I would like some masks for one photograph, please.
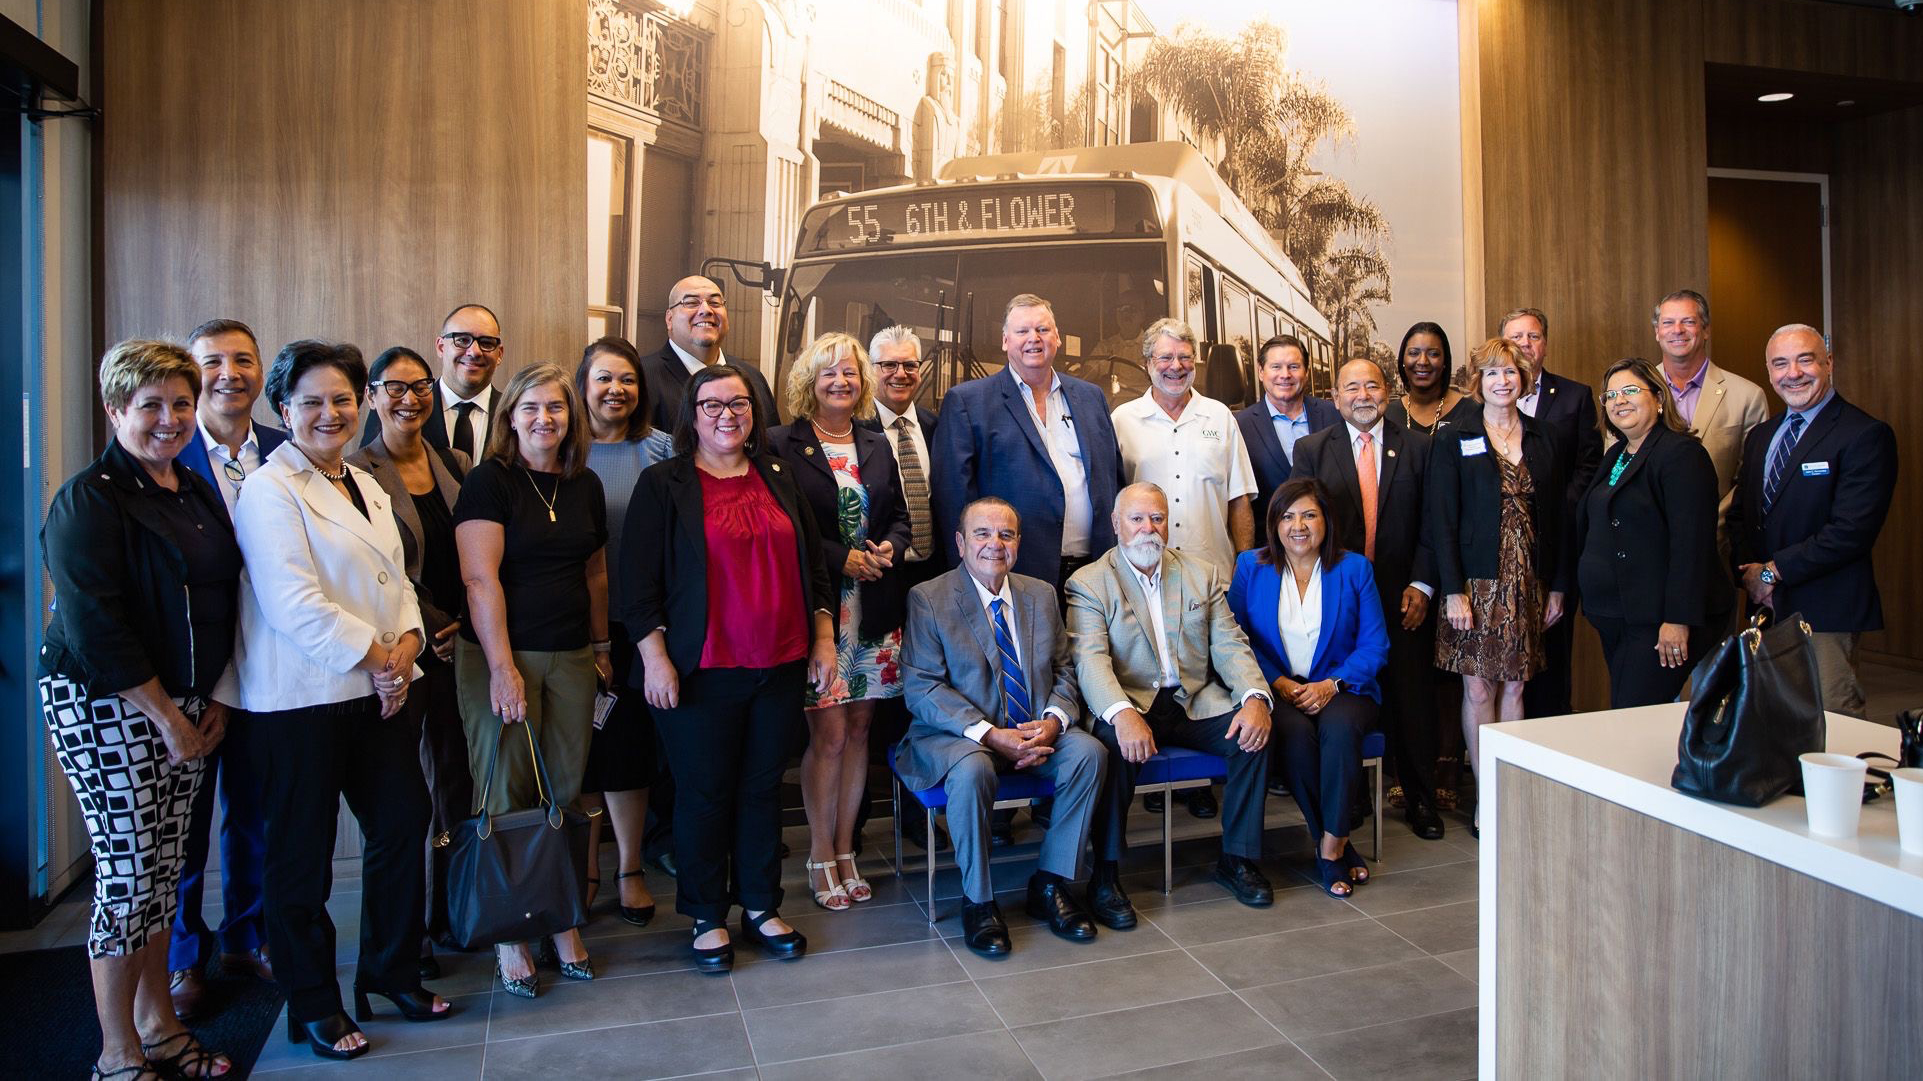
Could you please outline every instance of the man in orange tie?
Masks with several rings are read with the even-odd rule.
[[[1438,723],[1434,685],[1434,621],[1429,617],[1434,570],[1421,506],[1431,440],[1424,434],[1407,430],[1384,417],[1388,384],[1381,366],[1365,358],[1348,361],[1337,373],[1334,402],[1345,423],[1304,437],[1296,445],[1292,476],[1317,478],[1330,495],[1331,510],[1345,538],[1353,538],[1372,563],[1390,638],[1390,663],[1382,675],[1383,717],[1390,762],[1404,791],[1407,822],[1418,837],[1440,840],[1445,829],[1434,805],[1434,773],[1438,750]]]

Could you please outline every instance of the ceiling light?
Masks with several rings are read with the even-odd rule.
[[[1838,107],[1846,107],[1853,106],[1856,102],[1852,99],[1845,99],[1837,102]]]
[[[1794,94],[1789,92],[1776,92],[1761,95],[1756,99],[1760,102],[1771,103],[1781,102],[1789,100],[1794,97]]]

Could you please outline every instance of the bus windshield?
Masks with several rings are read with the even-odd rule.
[[[908,325],[922,339],[925,359],[933,363],[918,400],[932,407],[950,385],[1001,371],[1007,362],[1001,346],[1001,324],[1008,299],[1023,292],[1034,293],[1052,302],[1062,343],[1055,367],[1101,386],[1113,404],[1140,397],[1147,390],[1138,337],[1148,324],[1170,312],[1165,246],[1159,242],[1105,244],[1046,244],[889,254],[877,253],[796,264],[789,275],[780,336],[781,376],[784,380],[795,356],[815,337],[834,330],[849,333],[866,344],[875,332],[894,324]]]

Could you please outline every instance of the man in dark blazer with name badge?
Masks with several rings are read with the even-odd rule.
[[[1020,519],[1008,502],[991,497],[971,502],[960,514],[960,529],[952,536],[962,565],[911,590],[902,656],[905,695],[915,718],[896,756],[902,782],[916,791],[942,786],[947,793],[949,826],[964,892],[963,929],[967,947],[984,956],[1003,956],[1011,950],[1007,928],[995,899],[989,871],[989,818],[1001,772],[1030,769],[1054,781],[1054,808],[1027,891],[1026,911],[1063,938],[1084,943],[1096,937],[1096,926],[1072,895],[1070,883],[1079,876],[1095,803],[1102,786],[1106,753],[1101,743],[1074,723],[1080,712],[1074,668],[1053,584],[1013,572],[1022,538]]]
[[[722,348],[731,325],[724,295],[719,285],[704,276],[693,275],[678,281],[669,293],[664,319],[668,339],[657,353],[643,357],[642,377],[648,388],[652,405],[653,427],[673,435],[689,376],[703,366],[731,362],[741,369],[770,429],[780,423],[776,400],[762,372],[753,364],[727,358]]]
[[[1892,428],[1846,401],[1833,387],[1833,359],[1823,335],[1808,325],[1792,324],[1775,331],[1766,348],[1766,370],[1772,387],[1788,408],[1785,414],[1755,426],[1747,437],[1728,522],[1734,557],[1744,590],[1753,606],[1770,608],[1779,618],[1800,613],[1812,629],[1825,709],[1854,716],[1865,716],[1865,699],[1855,671],[1855,650],[1861,633],[1882,629],[1883,617],[1873,564],[1873,548],[1889,511],[1897,476],[1897,446]]]
[[[1537,367],[1534,389],[1517,403],[1519,411],[1536,419],[1556,444],[1569,483],[1563,493],[1562,522],[1573,522],[1576,504],[1599,466],[1603,452],[1594,391],[1589,385],[1547,370],[1547,316],[1537,308],[1518,308],[1502,316],[1497,335],[1512,341]],[[1542,631],[1547,663],[1543,671],[1527,683],[1524,694],[1525,717],[1561,716],[1573,711],[1572,691],[1573,619],[1579,598],[1573,591],[1566,599],[1564,618]]]
[[[436,350],[441,366],[441,377],[434,382],[432,404],[422,429],[422,439],[432,447],[461,450],[474,462],[482,461],[490,427],[500,400],[500,390],[490,383],[504,356],[505,345],[498,319],[491,310],[477,303],[463,303],[448,314],[436,339]],[[378,414],[370,407],[361,445],[373,443],[381,431]]]
[[[1258,354],[1262,361],[1258,374],[1264,398],[1235,415],[1256,474],[1257,490],[1250,506],[1258,533],[1265,523],[1268,503],[1273,491],[1293,474],[1294,449],[1301,439],[1340,424],[1341,418],[1335,404],[1309,394],[1310,381],[1304,344],[1293,336],[1279,335],[1264,342]]]
[[[1070,574],[1115,544],[1106,511],[1123,484],[1121,457],[1104,393],[1093,384],[1055,371],[1052,364],[1062,344],[1051,304],[1037,295],[1022,294],[1010,299],[1004,318],[1003,345],[1008,361],[1007,371],[956,385],[943,397],[943,420],[930,455],[942,464],[930,487],[937,535],[947,537],[958,531],[961,508],[983,496],[1007,500],[1020,515],[1025,535],[1015,572],[1044,580],[1060,590]]]
[[[1434,676],[1435,624],[1431,611],[1436,576],[1423,513],[1425,480],[1432,441],[1425,433],[1408,431],[1385,417],[1388,383],[1381,366],[1364,357],[1347,362],[1336,374],[1335,402],[1344,422],[1299,442],[1292,476],[1317,479],[1326,491],[1341,537],[1355,540],[1371,563],[1389,636],[1389,662],[1379,678],[1384,697],[1382,713],[1390,760],[1404,793],[1406,821],[1419,838],[1441,839],[1445,826],[1435,807],[1435,773],[1440,737]],[[1364,484],[1360,467],[1367,460],[1375,474]],[[1364,509],[1367,495],[1375,500],[1372,516]]]

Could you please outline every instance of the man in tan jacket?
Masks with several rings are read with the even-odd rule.
[[[1709,360],[1710,316],[1707,300],[1699,293],[1685,288],[1666,295],[1653,309],[1652,324],[1663,358],[1661,367],[1684,423],[1696,434],[1712,459],[1718,483],[1718,545],[1725,558],[1729,551],[1729,538],[1725,524],[1740,466],[1744,441],[1749,431],[1769,416],[1765,391],[1751,380],[1723,370]]]

